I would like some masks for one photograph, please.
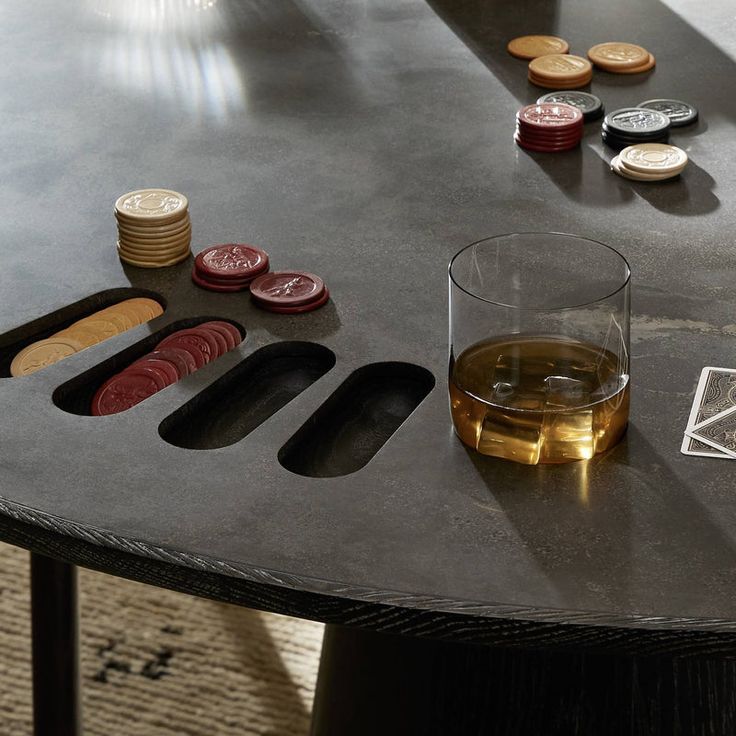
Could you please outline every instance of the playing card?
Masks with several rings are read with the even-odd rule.
[[[725,453],[731,457],[736,458],[736,405],[733,408],[726,410],[686,431],[689,436]]]
[[[691,436],[687,433],[690,429],[712,418],[716,415],[731,408],[736,406],[736,370],[716,367],[705,367],[702,371],[688,421],[685,434],[681,448],[683,454],[709,457],[726,458],[731,456],[718,447]]]

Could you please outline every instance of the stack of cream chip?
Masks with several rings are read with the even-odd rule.
[[[645,143],[626,147],[615,157],[611,161],[611,167],[614,172],[625,178],[638,181],[664,181],[678,176],[686,168],[688,161],[688,157],[685,151],[673,145],[657,143]]]
[[[190,254],[191,230],[187,197],[177,192],[164,189],[152,188],[133,191],[122,196],[115,202],[115,212],[118,228],[118,253],[121,260],[130,265],[146,268],[158,268],[174,265],[188,258]]]

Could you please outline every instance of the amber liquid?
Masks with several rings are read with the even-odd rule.
[[[464,351],[450,365],[450,394],[452,418],[457,434],[464,443],[483,454],[528,464],[559,463],[588,458],[613,446],[626,431],[629,409],[629,375],[621,375],[621,362],[615,354],[594,345],[563,338],[512,336],[477,343]]]

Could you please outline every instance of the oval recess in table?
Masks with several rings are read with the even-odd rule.
[[[166,441],[176,446],[189,449],[213,449],[234,444],[246,436],[332,369],[336,361],[334,352],[314,342],[289,341],[268,345],[256,351],[164,420],[159,427],[159,434]]]
[[[354,371],[281,449],[278,458],[283,467],[297,474],[312,477],[337,477],[357,471],[368,463],[431,391],[435,384],[434,376],[425,368],[410,363],[396,362],[383,362],[366,365]]]
[[[126,287],[119,287],[95,293],[73,303],[62,307],[32,321],[8,331],[0,336],[0,378],[11,377],[10,366],[15,356],[24,348],[34,342],[45,339],[58,332],[65,329],[82,318],[90,316],[101,310],[128,299],[139,297],[152,299],[158,302],[165,311],[167,301],[159,294],[145,289]]]
[[[110,378],[138,359],[155,349],[156,345],[167,336],[177,331],[195,326],[213,320],[218,320],[222,318],[205,316],[179,320],[172,323],[132,345],[56,388],[52,395],[53,403],[59,408],[69,413],[84,416],[91,416],[91,402],[98,388]],[[242,325],[227,319],[239,330],[244,340],[246,332]]]

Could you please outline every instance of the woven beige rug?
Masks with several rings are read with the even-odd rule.
[[[321,624],[247,610],[179,594],[80,569],[81,659],[85,736],[307,736],[323,628]],[[0,736],[31,736],[31,725],[28,553],[0,543]]]

